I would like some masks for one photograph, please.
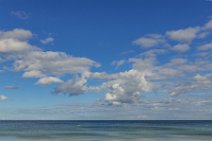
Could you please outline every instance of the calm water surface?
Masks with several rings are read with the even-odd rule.
[[[0,141],[212,141],[212,121],[0,121]]]

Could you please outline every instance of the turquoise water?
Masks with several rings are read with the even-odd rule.
[[[0,141],[212,141],[212,121],[0,121]]]

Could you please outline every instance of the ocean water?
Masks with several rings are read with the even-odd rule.
[[[212,141],[212,121],[0,121],[0,141]]]

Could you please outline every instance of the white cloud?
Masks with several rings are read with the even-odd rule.
[[[139,103],[141,95],[148,93],[157,92],[169,94],[173,95],[200,91],[205,90],[211,90],[211,77],[212,65],[211,60],[205,57],[203,58],[191,58],[199,53],[199,50],[206,51],[211,47],[207,44],[201,46],[196,50],[188,52],[191,54],[186,54],[192,45],[192,40],[196,39],[202,28],[197,27],[175,30],[166,32],[167,41],[163,35],[150,34],[133,42],[136,44],[145,48],[151,48],[151,50],[143,51],[137,55],[127,59],[113,62],[114,65],[123,65],[127,64],[127,70],[110,74],[106,72],[92,72],[91,67],[99,67],[98,63],[90,59],[82,57],[75,57],[63,52],[49,51],[45,51],[37,47],[31,45],[28,41],[32,36],[31,31],[26,34],[25,30],[20,30],[23,32],[11,31],[1,32],[0,42],[6,40],[12,42],[6,47],[0,44],[0,52],[2,56],[13,62],[15,71],[22,71],[24,78],[38,78],[37,84],[46,85],[53,83],[58,83],[54,91],[55,93],[59,93],[71,95],[77,95],[87,93],[90,91],[100,91],[105,93],[104,100],[108,103],[114,105]],[[172,40],[178,41],[174,47],[170,46],[173,42]],[[70,80],[61,80],[65,77],[70,77]],[[159,49],[152,49],[152,46],[159,47]],[[183,54],[175,53],[173,50],[178,52],[185,53]],[[89,82],[95,82],[95,84]],[[15,33],[16,35],[10,34]]]
[[[175,77],[177,77],[181,75],[181,71],[173,68],[165,67],[161,67],[158,72],[159,76],[160,74],[160,79],[164,79],[163,78],[165,79],[170,78],[168,79]]]
[[[0,53],[8,53],[17,52],[24,51],[26,50],[31,48],[29,47],[31,47],[28,43],[13,39],[0,39]]]
[[[159,45],[165,42],[165,41],[161,35],[155,34],[150,34],[152,35],[148,35],[145,37],[138,38],[137,40],[133,41],[134,44],[140,46],[140,47],[149,48]]]
[[[37,70],[33,70],[31,71],[27,71],[23,73],[25,74],[21,75],[25,78],[38,78],[43,77],[46,75],[42,74],[42,72]]]
[[[170,60],[170,64],[168,65],[175,66],[176,66],[184,64],[188,62],[188,60],[184,58],[174,58]]]
[[[129,61],[133,63],[132,66],[132,68],[138,70],[142,72],[151,72],[154,67],[156,63],[156,58],[154,57],[148,57],[146,58],[129,58]]]
[[[87,81],[88,80],[84,77],[80,77],[80,78],[73,79],[66,82],[62,84],[58,87],[55,89],[55,93],[60,93],[72,95],[76,95],[83,94],[88,90],[86,85]]]
[[[48,38],[41,40],[40,40],[42,44],[46,44],[44,45],[50,44],[54,42],[54,38],[52,37],[48,37]]]
[[[3,101],[8,99],[6,96],[2,95],[0,95],[0,101]]]
[[[10,31],[0,31],[0,39],[14,39],[24,41],[30,39],[33,35],[31,31],[23,29],[16,28]]]
[[[198,33],[198,37],[196,38],[200,39],[203,39],[207,37],[210,33],[209,31],[200,31],[202,32]]]
[[[209,78],[209,77],[198,74],[194,75],[196,76],[193,76],[192,80],[188,82],[179,84],[176,84],[173,89],[172,89],[168,92],[172,95],[174,95],[190,93],[192,92],[193,93],[202,92],[209,90],[211,91],[212,89],[212,79]]]
[[[195,56],[203,58],[210,58],[211,57],[212,59],[212,53],[210,51],[206,51],[204,52],[198,52]]]
[[[202,51],[212,50],[212,43],[208,43],[208,44],[203,45],[197,48]]]
[[[208,83],[207,84],[211,83],[211,81],[206,77],[208,76],[199,75],[201,74],[196,74],[193,78],[196,82],[204,84]],[[211,86],[212,88],[212,85]]]
[[[167,31],[166,34],[170,39],[182,42],[190,42],[197,37],[197,33],[201,30],[197,27],[188,27],[190,28],[175,30],[171,31]]]
[[[121,72],[114,73],[110,74],[102,72],[95,72],[85,71],[76,78],[63,83],[58,87],[55,90],[56,93],[60,93],[72,95],[77,95],[86,93],[91,90],[105,92],[105,96],[104,97],[106,102],[112,105],[116,105],[137,103],[141,102],[140,100],[141,95],[154,92],[165,93],[171,95],[184,94],[194,92],[198,92],[206,90],[211,90],[211,77],[210,77],[212,65],[211,61],[204,58],[196,58],[190,59],[191,55],[197,54],[196,50],[189,53],[192,54],[186,54],[192,45],[192,40],[196,39],[201,31],[203,27],[190,27],[185,29],[175,30],[166,32],[166,36],[169,40],[165,40],[162,35],[153,35],[151,34],[140,38],[133,43],[142,47],[147,48],[156,47],[160,47],[160,49],[152,49],[141,53],[134,57],[124,60],[113,62],[113,64],[119,65],[123,65],[126,63],[131,64],[128,70]],[[96,86],[89,86],[89,79],[100,79],[100,84]],[[177,42],[175,46],[171,47],[172,42],[171,40],[176,40]],[[185,54],[177,54],[172,50],[179,52]],[[205,72],[205,75],[194,75],[197,74],[201,74]],[[162,56],[161,60],[157,59]],[[166,55],[166,59],[162,59]],[[169,41],[171,42],[169,45]]]
[[[152,87],[152,84],[146,79],[146,75],[145,72],[140,72],[136,70],[132,69],[130,70],[125,72],[121,72],[115,75],[116,76],[112,79],[103,84],[103,87],[107,89],[108,89],[108,91],[105,96],[105,100],[109,103],[115,105],[117,105],[127,103],[134,103],[139,102],[140,98],[140,95],[143,93],[151,91]]]
[[[189,49],[190,51],[190,46],[187,44],[178,44],[174,46],[173,45],[173,49],[174,51],[183,53],[188,51]]]
[[[0,31],[0,53],[11,53],[24,51],[28,50],[33,47],[28,43],[26,41],[32,37],[32,33],[28,30],[19,29],[15,29],[11,31],[5,31],[7,32]]]
[[[212,29],[212,20],[211,20],[207,22],[204,27],[205,30],[209,30]]]
[[[20,19],[25,20],[29,18],[30,14],[24,11],[18,10],[20,11],[11,11],[11,15],[15,16]]]
[[[105,72],[93,72],[89,74],[89,77],[92,79],[108,79],[112,77],[113,75],[112,74],[108,74]]]
[[[99,65],[95,62],[89,59],[81,57],[74,57],[66,54],[62,52],[58,52],[46,51],[47,52],[41,51],[31,51],[33,52],[29,52],[20,59],[16,60],[15,61],[15,70],[19,71],[32,72],[38,72],[42,73],[39,75],[56,75],[71,74],[76,73],[74,74],[80,73],[84,73],[89,71],[90,67],[94,66],[98,66]]]
[[[90,72],[90,67],[97,67],[100,65],[94,61],[87,58],[81,57],[75,57],[68,54],[62,52],[48,51],[44,51],[41,49],[30,44],[28,41],[32,36],[31,31],[22,29],[15,29],[10,31],[0,32],[0,52],[5,60],[13,62],[14,67],[15,71],[23,71],[23,78],[39,78],[37,84],[45,85],[53,83],[60,83],[63,81],[58,78],[63,75],[68,75],[73,76],[71,75],[85,74]]]
[[[180,70],[181,72],[186,74],[187,73],[192,73],[202,71],[210,71],[210,67],[211,63],[206,60],[200,60],[197,58],[193,60],[182,58],[175,58],[171,59],[169,63],[166,64],[162,67],[169,67],[173,68],[177,70]]]
[[[37,82],[37,84],[42,85],[48,85],[54,83],[60,83],[64,82],[60,79],[56,77],[44,77],[40,78]]]
[[[163,55],[167,53],[167,50],[165,49],[152,49],[141,53],[138,55],[139,57],[150,58],[154,58],[159,55]]]

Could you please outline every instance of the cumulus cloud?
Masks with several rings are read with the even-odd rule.
[[[83,73],[89,71],[90,67],[93,66],[97,66],[99,65],[95,62],[89,59],[81,57],[74,57],[62,52],[58,52],[46,51],[47,52],[41,51],[33,51],[23,56],[23,58],[16,60],[14,66],[16,71],[23,71],[28,72],[28,76],[29,76],[29,72],[33,73],[37,73],[37,77],[39,75],[46,75],[50,74],[55,75],[69,74],[76,73]],[[27,74],[24,75],[27,76]]]
[[[178,44],[174,46],[173,45],[173,50],[177,52],[182,52],[180,53],[187,52],[190,48],[191,47],[187,44]]]
[[[195,55],[196,57],[207,58],[212,58],[212,53],[210,51],[207,51],[203,52],[199,52]]]
[[[28,30],[19,29],[15,29],[11,31],[5,31],[7,32],[1,31],[0,32],[0,53],[4,53],[19,52],[28,50],[33,47],[27,42],[26,41],[32,37],[32,33]]]
[[[193,92],[194,93],[212,90],[212,76],[211,78],[212,65],[210,56],[201,58],[193,56],[201,55],[198,53],[204,53],[212,48],[209,42],[209,44],[198,45],[200,47],[194,48],[193,40],[203,40],[208,37],[198,38],[199,34],[204,31],[210,32],[209,29],[209,21],[205,26],[191,27],[183,29],[167,31],[165,35],[155,34],[149,34],[134,41],[135,44],[146,49],[141,51],[143,52],[129,58],[122,59],[119,61],[115,61],[111,63],[118,66],[127,64],[126,70],[119,72],[110,73],[104,72],[97,72],[91,71],[91,67],[99,67],[100,65],[96,62],[88,58],[82,57],[76,57],[63,52],[49,51],[45,51],[37,47],[30,44],[28,40],[32,37],[32,33],[30,31],[19,29],[19,33],[15,30],[1,32],[0,37],[0,43],[5,41],[5,40],[11,44],[5,43],[0,44],[0,52],[2,56],[13,63],[14,69],[16,71],[23,72],[23,78],[36,78],[39,85],[48,85],[53,83],[57,83],[54,92],[58,94],[78,95],[87,93],[91,91],[104,93],[104,101],[109,104],[114,105],[140,103],[142,99],[139,98],[144,94],[156,92],[169,95],[176,95],[189,93]]]
[[[154,40],[146,40],[149,42],[145,42],[144,42],[147,36],[140,37],[140,45],[144,47],[146,43],[147,43],[148,50],[141,53],[133,58],[129,58],[128,61],[132,63],[132,68],[139,72],[147,72],[150,74],[145,77],[147,82],[152,86],[153,90],[161,93],[165,93],[170,95],[174,95],[192,93],[196,93],[208,91],[212,90],[211,79],[210,75],[212,70],[212,64],[210,60],[211,55],[211,47],[210,43],[201,45],[195,49],[192,41],[197,40],[207,40],[208,35],[210,35],[210,31],[211,21],[202,26],[190,27],[176,30],[172,30],[165,32],[165,35],[161,35],[165,41],[160,43]],[[109,95],[108,99],[114,99],[117,98],[113,95]],[[159,57],[163,58],[167,54],[166,60],[158,60]],[[202,58],[193,58],[193,56],[200,56],[201,54]],[[192,52],[186,53],[192,49]],[[171,51],[179,52],[177,54]],[[137,46],[139,42],[137,39]]]
[[[209,77],[211,73],[211,66],[212,66],[211,62],[209,62],[205,60],[196,60],[194,61],[182,59],[174,59],[169,63],[162,67],[169,67],[175,70],[176,71],[178,71],[178,75],[174,77],[174,81],[170,81],[160,82],[163,83],[166,85],[164,89],[166,92],[164,93],[167,93],[171,95],[175,95],[191,93],[198,93],[202,92],[211,91],[212,89],[211,77]],[[207,75],[199,75],[201,74],[198,74],[203,72],[207,72]],[[196,74],[197,75],[192,75],[192,74]]]
[[[50,44],[54,42],[54,38],[52,37],[48,37],[48,38],[41,40],[40,40],[42,44],[46,44],[44,45]]]
[[[30,39],[33,35],[31,31],[23,29],[16,28],[10,31],[0,31],[0,38],[3,39],[14,39],[23,41],[26,40]]]
[[[175,66],[187,63],[189,61],[187,59],[183,58],[175,58],[171,59],[169,64],[167,65],[174,66]]]
[[[105,100],[108,104],[115,105],[129,104],[136,103],[140,102],[140,96],[151,91],[155,88],[155,86],[149,79],[152,75],[152,68],[154,63],[154,59],[152,58],[142,59],[136,58],[132,58],[128,60],[134,63],[133,68],[127,71],[110,74],[106,73],[92,72],[85,74],[87,75],[77,77],[76,79],[73,79],[61,84],[60,86],[55,89],[55,93],[62,93],[72,95],[76,95],[83,94],[89,91],[96,91],[94,92],[104,91],[106,92],[105,96]],[[95,86],[89,86],[87,82],[88,82],[88,79],[100,79],[104,80],[102,84]]]
[[[124,72],[118,73],[115,77],[104,84],[104,88],[105,86],[108,90],[108,91],[105,96],[105,100],[111,104],[116,105],[118,105],[126,103],[134,103],[139,102],[140,98],[140,96],[142,93],[149,92],[152,88],[152,87],[151,83],[148,82],[146,78],[145,78],[147,74],[144,72],[140,72],[136,70],[132,69],[131,70]]]
[[[167,37],[171,38],[170,39],[182,42],[190,42],[197,37],[197,34],[200,30],[200,28],[196,27],[188,27],[190,28],[176,30],[168,31],[166,33]]]
[[[199,50],[203,51],[212,50],[212,43],[207,43],[209,44],[205,44],[203,45],[198,47]]]
[[[159,45],[165,42],[164,38],[160,35],[158,34],[151,34],[149,35],[148,35],[144,37],[138,38],[137,40],[133,41],[134,44],[140,46],[140,47],[149,48]]]
[[[155,65],[156,67],[156,58],[154,56],[152,57],[153,56],[149,57],[150,56],[143,58],[138,57],[134,58],[129,58],[129,62],[130,62],[134,63],[132,65],[133,68],[142,72],[148,72],[150,73],[153,69]]]
[[[181,71],[170,67],[161,67],[159,71],[158,70],[158,74],[161,75],[157,77],[161,79],[165,79],[170,78],[168,79],[175,77],[179,77],[181,75]]]
[[[46,76],[45,75],[41,73],[43,72],[36,70],[31,70],[33,71],[28,71],[24,72],[22,76],[25,78],[38,78]]]
[[[162,55],[167,53],[167,50],[163,49],[153,49],[149,50],[139,54],[138,56],[143,57],[150,58],[154,58],[159,55]]]
[[[56,88],[54,92],[57,93],[61,93],[65,94],[74,95],[84,94],[88,89],[86,85],[87,81],[88,80],[84,77],[80,77],[80,78],[73,79],[68,81],[64,83],[58,87]]]
[[[30,45],[28,43],[13,39],[3,39],[1,40],[0,41],[0,53],[6,53],[17,52],[24,51],[28,49],[30,49]]]
[[[90,67],[98,67],[99,64],[92,60],[87,58],[81,57],[75,57],[70,55],[63,52],[48,51],[44,51],[37,47],[30,44],[28,40],[32,37],[31,31],[22,29],[16,29],[9,31],[0,31],[0,52],[4,59],[8,60],[13,62],[14,70],[23,72],[23,78],[38,78],[37,84],[42,85],[47,85],[53,83],[60,83],[64,82],[58,77],[65,75],[71,75],[69,76],[75,75],[82,74],[90,72]]]
[[[6,96],[2,95],[0,95],[0,101],[3,101],[8,99]]]
[[[190,41],[190,43],[183,43],[180,40],[178,44],[171,48],[166,48],[168,50],[164,51],[163,49],[151,49],[140,54],[133,58],[129,58],[128,61],[132,63],[132,68],[139,73],[145,74],[145,81],[150,87],[149,91],[142,91],[141,89],[137,91],[136,86],[138,82],[135,84],[130,80],[135,81],[132,76],[127,80],[130,84],[127,84],[127,86],[123,86],[118,83],[112,83],[110,88],[108,86],[108,92],[105,97],[105,100],[109,103],[114,105],[118,105],[126,103],[136,103],[139,101],[140,95],[150,92],[154,92],[156,91],[160,93],[165,93],[169,95],[175,95],[191,93],[209,92],[212,88],[211,77],[212,64],[211,61],[204,58],[201,59],[197,58],[191,59],[187,56],[182,57],[177,57],[172,55],[166,61],[162,62],[158,60],[158,56],[170,55],[172,50],[176,51],[180,53],[186,53],[190,49],[191,43],[191,38],[188,40],[183,40],[186,42]],[[125,91],[125,87],[131,90],[131,88],[136,91],[130,91],[129,96]],[[122,80],[119,80],[121,84],[126,82]],[[206,75],[200,75],[200,73],[206,73]],[[194,52],[194,54],[198,54],[200,52]],[[208,46],[204,48],[211,48]],[[143,83],[142,86],[146,86]],[[141,93],[135,93],[139,91]],[[122,77],[117,77],[120,79]],[[135,76],[139,76],[138,74]],[[129,85],[132,84],[133,86]]]
[[[95,62],[86,58],[73,57],[69,55],[61,53],[37,51],[39,55],[29,54],[39,62],[39,63],[31,61],[30,58],[26,57],[27,59],[20,63],[21,65],[15,65],[17,70],[23,70],[26,74],[22,76],[27,76],[27,72],[31,72],[31,76],[35,76],[41,78],[51,75],[55,76],[72,73],[70,74],[77,74],[69,80],[62,82],[59,86],[55,88],[54,92],[59,94],[59,93],[71,95],[75,95],[84,94],[90,91],[98,92],[100,91],[105,93],[104,99],[108,104],[115,105],[139,103],[143,100],[139,98],[146,93],[151,93],[155,92],[164,93],[168,95],[173,95],[184,94],[194,92],[194,93],[199,92],[212,90],[211,80],[212,62],[206,58],[196,58],[190,59],[191,55],[196,55],[201,48],[210,48],[210,46],[203,47],[201,46],[190,54],[186,54],[193,46],[192,41],[196,39],[200,40],[204,40],[207,36],[198,37],[205,31],[209,32],[209,28],[205,29],[207,24],[203,26],[191,27],[183,29],[167,31],[165,35],[155,34],[149,34],[134,41],[133,43],[146,49],[146,50],[136,56],[118,61],[115,61],[111,64],[119,66],[127,64],[129,69],[122,72],[111,73],[103,72],[90,72],[90,67],[99,65]],[[94,80],[100,79],[98,85],[92,86],[89,82],[89,80]],[[159,57],[163,58],[166,54],[166,59],[158,60]],[[73,59],[75,63],[69,61]],[[68,68],[72,65],[75,67]],[[36,57],[34,56],[44,56],[42,57]],[[52,58],[47,56],[55,56]],[[49,60],[46,62],[42,60]],[[173,40],[175,41],[173,46]],[[34,50],[33,53],[37,53]],[[29,63],[26,63],[29,59]]]
[[[60,79],[56,77],[50,77],[52,76],[48,77],[44,77],[40,78],[37,82],[37,84],[42,85],[48,85],[54,83],[60,83],[64,82]]]
[[[209,21],[205,24],[204,29],[208,30],[212,29],[212,20]]]
[[[194,75],[196,76],[193,76],[192,80],[185,83],[177,84],[175,86],[172,90],[169,91],[170,94],[173,95],[183,94],[190,93],[204,92],[208,90],[211,90],[212,88],[212,79],[209,78],[209,77],[198,74]]]

